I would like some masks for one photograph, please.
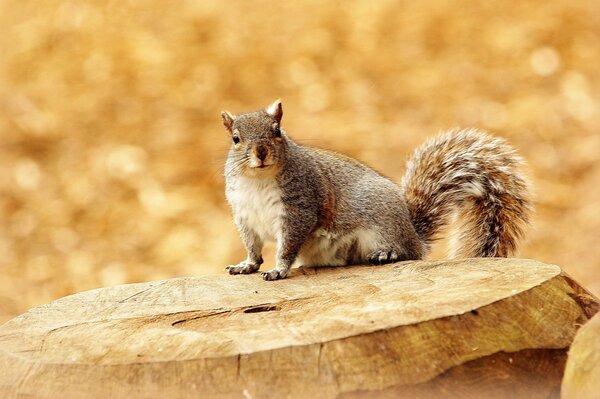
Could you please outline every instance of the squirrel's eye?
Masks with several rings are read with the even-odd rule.
[[[279,138],[280,136],[281,138],[281,132],[280,128],[276,127],[278,128],[275,128],[275,137]]]
[[[233,137],[232,138],[234,143],[237,144],[240,142],[240,139],[238,135],[233,135]]]

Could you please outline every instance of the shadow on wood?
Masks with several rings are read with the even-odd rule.
[[[558,395],[568,348],[578,328],[596,311],[597,301],[561,272],[559,267],[521,259],[472,259],[455,261],[405,262],[387,266],[295,269],[290,279],[266,283],[257,275],[217,275],[120,286],[83,292],[34,309],[0,326],[0,397],[34,396],[43,398],[100,397],[279,397],[396,397],[402,394],[412,397],[508,397],[546,398]]]

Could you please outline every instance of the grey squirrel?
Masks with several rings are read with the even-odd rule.
[[[226,197],[232,208],[234,220],[247,251],[247,259],[238,264],[226,267],[231,275],[257,272],[263,262],[261,251],[265,240],[277,240],[276,267],[261,274],[266,281],[286,278],[293,264],[331,266],[367,263],[383,264],[405,260],[423,259],[440,228],[449,223],[455,214],[460,213],[463,223],[452,255],[462,257],[505,257],[514,253],[532,210],[528,184],[520,170],[523,160],[505,141],[475,130],[454,130],[430,140],[417,149],[408,163],[406,173],[400,186],[354,159],[335,152],[303,146],[294,142],[281,127],[283,113],[281,101],[277,100],[263,110],[236,115],[222,111],[223,122],[232,140],[225,167]]]

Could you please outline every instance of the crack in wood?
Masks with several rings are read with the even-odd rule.
[[[228,311],[215,312],[209,313],[205,313],[194,317],[178,320],[172,323],[171,322],[171,326],[175,326],[184,323],[204,318],[215,316],[233,312],[230,310],[226,310]]]

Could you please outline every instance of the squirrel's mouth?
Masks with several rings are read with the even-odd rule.
[[[266,164],[261,162],[259,165],[251,166],[251,168],[256,169],[265,169],[270,167],[274,165],[272,164]]]

